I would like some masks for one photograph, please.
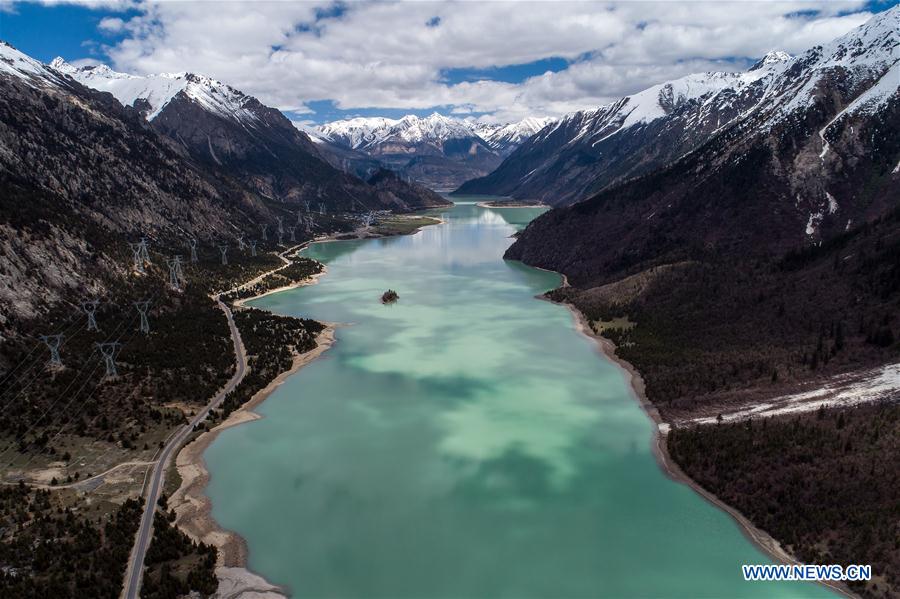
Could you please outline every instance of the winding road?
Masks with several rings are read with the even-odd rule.
[[[236,370],[231,379],[193,419],[172,436],[162,450],[153,468],[147,488],[143,513],[126,572],[123,594],[124,599],[138,599],[145,557],[152,538],[155,508],[163,487],[165,473],[172,458],[178,451],[197,425],[204,421],[212,410],[218,407],[223,401],[227,394],[237,386],[246,374],[247,368],[246,353],[238,330],[234,322],[232,313],[228,306],[216,297],[217,306],[225,313],[234,347],[236,359]]]
[[[169,438],[153,467],[147,489],[141,521],[127,567],[122,597],[126,599],[138,599],[143,571],[144,560],[152,538],[155,508],[163,487],[165,473],[172,458],[180,449],[195,427],[206,419],[210,412],[221,404],[226,396],[240,383],[248,370],[246,352],[238,329],[234,322],[232,311],[221,299],[223,295],[252,286],[270,275],[283,269],[292,264],[285,256],[302,248],[306,245],[298,244],[278,254],[283,264],[229,290],[211,296],[226,316],[236,356],[236,370],[231,379],[193,419]]]

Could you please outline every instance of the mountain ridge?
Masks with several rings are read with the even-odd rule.
[[[58,70],[95,89],[113,94],[123,105],[131,107],[149,122],[152,127],[184,147],[193,158],[209,168],[222,170],[263,196],[279,202],[301,205],[311,201],[332,211],[352,211],[359,207],[404,211],[444,205],[445,201],[429,190],[401,182],[389,193],[368,185],[353,172],[349,173],[335,165],[305,132],[299,130],[278,110],[262,104],[259,100],[215,79],[191,73],[182,73],[139,76],[118,73],[105,66],[73,67],[58,57],[52,63]],[[409,186],[401,193],[393,193],[405,185]]]
[[[408,179],[417,180],[439,189],[452,189],[469,179],[487,174],[521,143],[552,120],[548,118],[527,118],[515,123],[491,125],[453,118],[434,113],[426,117],[407,115],[399,119],[390,119],[383,117],[359,117],[327,123],[313,129],[322,139],[345,149],[364,153],[379,160]]]
[[[574,113],[529,139],[488,176],[465,183],[456,192],[507,195],[520,199],[540,200],[553,205],[571,204],[624,181],[653,171],[696,149],[730,125],[759,111],[769,111],[769,119],[755,124],[766,129],[810,103],[817,86],[832,70],[843,69],[845,84],[853,86],[874,77],[885,77],[897,60],[896,44],[878,48],[879,41],[888,45],[897,25],[897,7],[875,16],[872,21],[853,32],[794,57],[774,50],[746,71],[735,73],[709,73],[692,75],[657,85],[594,110]]]

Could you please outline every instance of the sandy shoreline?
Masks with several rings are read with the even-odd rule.
[[[724,511],[736,521],[745,537],[770,557],[779,563],[788,564],[798,564],[802,563],[781,546],[779,542],[766,532],[756,526],[737,509],[724,502],[714,494],[703,488],[685,473],[671,457],[668,451],[666,440],[670,425],[662,419],[656,406],[648,399],[644,380],[635,367],[615,354],[616,347],[613,342],[594,332],[584,315],[571,304],[556,302],[538,295],[538,298],[566,307],[574,317],[577,331],[595,341],[600,352],[624,372],[633,396],[655,425],[652,434],[651,445],[654,456],[664,473],[673,480],[685,484],[714,506]],[[846,585],[824,581],[820,583],[836,592],[848,597],[857,597]],[[569,284],[563,275],[566,287]]]
[[[327,266],[323,265],[322,270],[318,273],[312,275],[307,278],[300,281],[266,291],[258,295],[235,300],[232,305],[236,307],[244,307],[246,302],[253,301],[271,295],[285,291],[309,285],[318,284],[318,279],[327,274]]]
[[[193,539],[213,545],[219,550],[216,571],[220,584],[219,597],[237,598],[244,594],[256,593],[254,597],[284,597],[282,590],[246,569],[247,549],[244,539],[235,533],[220,528],[211,515],[211,501],[204,492],[210,477],[202,455],[220,432],[229,428],[261,418],[253,409],[267,399],[285,380],[328,350],[334,343],[334,326],[328,325],[317,337],[317,348],[295,356],[291,368],[282,373],[256,394],[245,404],[230,414],[226,420],[187,445],[178,453],[175,463],[182,480],[181,485],[169,500],[169,505],[176,513],[175,524]]]
[[[221,431],[262,417],[252,410],[270,396],[285,380],[328,350],[334,343],[335,326],[328,323],[316,338],[317,347],[310,351],[294,356],[291,368],[279,375],[243,405],[231,413],[227,419],[212,429],[203,433],[180,450],[175,459],[175,465],[181,478],[181,485],[167,501],[176,514],[175,525],[194,540],[215,546],[219,552],[215,571],[219,584],[216,596],[225,599],[280,599],[286,597],[284,590],[274,585],[247,569],[247,548],[245,540],[235,532],[222,529],[211,515],[212,504],[205,492],[210,477],[203,455],[205,451]],[[242,308],[246,302],[291,289],[318,283],[318,279],[328,273],[324,266],[322,271],[306,279],[250,297],[237,300],[232,305]]]
[[[499,209],[507,208],[511,209],[520,208],[551,208],[547,205],[538,203],[526,203],[511,205],[496,204],[492,202],[478,202],[475,206],[483,208],[501,208]]]

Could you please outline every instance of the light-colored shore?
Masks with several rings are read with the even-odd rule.
[[[549,208],[550,206],[540,203],[524,203],[506,205],[506,204],[487,201],[485,202],[477,202],[476,206],[483,208],[506,208],[510,209],[523,208]]]
[[[775,561],[785,564],[798,564],[802,563],[781,546],[779,542],[766,532],[756,526],[742,513],[700,485],[686,474],[672,458],[668,451],[666,439],[670,429],[670,424],[664,421],[655,405],[648,399],[644,380],[635,367],[615,354],[616,346],[612,341],[594,332],[584,315],[572,305],[567,303],[551,302],[564,306],[569,310],[575,321],[577,331],[595,341],[600,352],[624,372],[633,396],[654,424],[651,442],[652,451],[659,465],[665,474],[673,480],[685,484],[714,506],[724,511],[736,521],[745,537]],[[821,584],[842,595],[849,597],[857,597],[845,584],[823,581]],[[565,286],[569,285],[563,274]],[[537,298],[547,300],[543,296]]]
[[[216,572],[220,585],[218,596],[233,599],[244,597],[284,597],[282,590],[246,569],[247,550],[245,541],[236,533],[222,529],[211,515],[211,502],[204,492],[210,478],[203,454],[220,432],[232,427],[261,418],[253,409],[264,401],[289,377],[327,351],[334,344],[334,327],[329,325],[317,337],[317,348],[295,356],[291,368],[282,373],[256,394],[245,404],[230,414],[226,420],[184,447],[177,456],[175,464],[181,479],[181,485],[169,500],[169,505],[176,513],[175,524],[193,539],[215,546],[219,550]]]
[[[285,380],[328,350],[334,343],[335,326],[329,324],[316,336],[317,347],[310,351],[294,356],[291,368],[282,373],[254,395],[250,400],[230,414],[226,420],[182,448],[176,457],[175,464],[181,479],[181,485],[167,501],[176,514],[175,524],[194,540],[215,546],[219,552],[215,572],[219,582],[216,598],[225,599],[281,599],[286,597],[284,590],[247,569],[247,548],[244,539],[234,532],[221,528],[211,515],[212,504],[205,491],[210,478],[203,454],[221,431],[262,417],[252,410],[272,394]],[[328,272],[324,267],[321,272],[301,281],[267,291],[256,296],[235,300],[234,305],[239,308],[249,301],[298,287],[315,284]]]
[[[236,307],[244,307],[246,302],[253,301],[271,295],[285,291],[309,285],[318,284],[318,279],[327,274],[327,266],[323,265],[322,270],[318,273],[312,275],[306,279],[292,283],[287,285],[272,289],[257,295],[245,298],[235,300],[232,304]]]

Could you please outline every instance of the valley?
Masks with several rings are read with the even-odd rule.
[[[900,8],[897,1],[837,4],[812,0],[798,10],[777,3],[527,3],[353,3],[192,3],[10,2],[0,8],[0,495],[0,597],[203,599],[314,597],[479,598],[900,597],[900,76]],[[749,565],[776,576],[755,581]]]

